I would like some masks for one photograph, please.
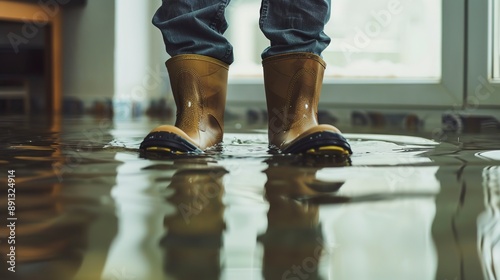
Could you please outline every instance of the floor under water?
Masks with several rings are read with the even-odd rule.
[[[144,157],[139,154],[138,147],[143,138],[156,123],[145,119],[122,121],[83,117],[48,121],[38,118],[3,117],[0,121],[1,242],[2,261],[0,279],[79,279],[153,280],[160,279],[221,279],[250,280],[347,279],[351,280],[426,279],[499,279],[500,259],[500,140],[499,134],[481,135],[448,135],[439,142],[429,140],[430,134],[424,132],[401,136],[404,132],[385,131],[381,134],[346,133],[353,149],[352,165],[330,159],[267,154],[267,136],[264,130],[228,129],[222,151],[199,156],[165,157]],[[15,239],[15,263],[11,263],[12,251],[8,242]],[[15,171],[15,185],[9,185],[9,170]],[[9,189],[15,189],[15,200],[11,199],[9,212]],[[14,221],[15,229],[7,227]],[[15,273],[9,270],[15,264]]]

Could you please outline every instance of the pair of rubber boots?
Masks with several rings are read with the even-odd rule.
[[[318,125],[317,110],[326,64],[319,56],[309,53],[291,53],[269,57],[263,60],[265,90],[268,114],[268,128],[269,146],[271,150],[289,154],[330,154],[347,156],[352,153],[349,145],[338,129],[330,125]],[[229,65],[216,59],[200,55],[178,55],[168,60],[166,64],[177,109],[175,126],[163,125],[155,128],[146,136],[140,147],[144,151],[162,151],[176,154],[193,153],[200,153],[221,143],[223,139],[223,127]]]

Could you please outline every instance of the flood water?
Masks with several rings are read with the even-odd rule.
[[[275,155],[268,154],[265,130],[253,130],[240,125],[229,125],[225,135],[223,149],[200,156],[156,157],[141,155],[137,148],[147,132],[159,122],[146,119],[128,120],[111,120],[88,117],[76,117],[60,119],[5,117],[0,119],[1,263],[0,279],[69,280],[113,279],[120,280],[189,279],[282,280],[322,279],[377,280],[402,279],[409,280],[500,279],[500,138],[498,134],[474,135],[448,135],[434,142],[430,133],[385,131],[375,134],[356,133],[355,129],[344,129],[354,152],[350,163],[339,159]]]

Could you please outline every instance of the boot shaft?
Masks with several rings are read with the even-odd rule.
[[[228,65],[216,59],[207,56],[191,55],[179,55],[169,59],[166,63],[169,75],[172,90],[177,110],[175,126],[186,132],[189,136],[196,138],[203,137],[199,134],[211,129],[223,131],[224,109],[226,100],[228,71]]]
[[[326,63],[317,55],[309,53],[291,53],[269,57],[263,61],[264,76],[264,80],[268,113],[268,127],[270,143],[278,144],[285,135],[294,135],[318,124],[317,115],[317,109],[320,96]]]

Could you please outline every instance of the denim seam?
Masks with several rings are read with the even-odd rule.
[[[216,25],[217,27],[217,25],[220,21],[225,9],[227,5],[227,1],[229,0],[224,0],[226,1],[221,1],[218,8],[214,18],[213,19],[209,26],[212,29],[216,31],[217,31]]]
[[[269,2],[268,0],[263,0],[262,3],[260,14],[260,18],[259,23],[261,29],[263,29],[264,21],[267,17]]]
[[[224,0],[226,1],[221,1],[215,16],[213,20],[209,26],[211,29],[217,32],[219,32],[219,30],[217,30],[217,25],[221,20],[226,7],[227,7],[228,3],[231,0]],[[231,55],[232,51],[232,49],[231,47],[227,47],[226,52],[223,58],[227,58]]]

